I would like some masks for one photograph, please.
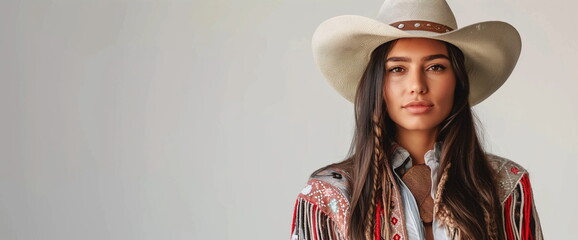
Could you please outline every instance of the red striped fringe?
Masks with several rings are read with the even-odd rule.
[[[523,222],[522,239],[527,240],[533,240],[534,238],[530,224],[531,222],[532,214],[531,216],[532,210],[532,204],[533,202],[531,188],[529,179],[527,174],[525,174],[520,181],[523,188],[524,202],[524,207],[523,211],[524,217]]]
[[[317,223],[317,205],[313,205],[313,206],[312,223],[315,240],[318,240]]]
[[[504,205],[505,226],[506,232],[506,238],[510,240],[510,239],[513,240],[514,239],[513,228],[512,230],[511,219],[511,212],[512,196],[510,196],[506,201]]]
[[[291,232],[293,232],[295,228],[296,218],[297,211],[298,207],[299,200],[297,199],[295,203],[292,222],[291,228]]]
[[[375,218],[375,225],[374,230],[375,240],[380,240],[381,238],[381,215],[382,211],[381,207],[381,203],[382,202],[378,201],[377,206]]]

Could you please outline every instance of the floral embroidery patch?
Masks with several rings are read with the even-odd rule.
[[[310,193],[310,192],[312,188],[312,186],[310,185],[308,185],[300,192],[305,195],[309,193]]]
[[[331,199],[330,203],[328,204],[333,212],[336,213],[340,212],[339,211],[338,206],[338,201],[335,199]]]

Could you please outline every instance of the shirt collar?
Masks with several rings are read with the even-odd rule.
[[[391,165],[394,170],[404,165],[404,171],[412,167],[412,163],[411,158],[409,152],[397,143],[393,143],[393,147],[394,151],[391,157]],[[425,164],[431,167],[432,163],[439,163],[439,160],[441,152],[441,142],[437,142],[434,144],[434,148],[426,152],[424,156]]]

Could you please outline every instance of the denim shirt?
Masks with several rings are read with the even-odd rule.
[[[425,231],[419,212],[419,208],[413,195],[409,189],[405,184],[397,172],[401,170],[403,173],[412,167],[412,160],[408,151],[401,146],[397,145],[391,159],[392,168],[400,190],[403,206],[408,239],[414,239],[425,240]],[[441,146],[441,143],[436,143],[433,149],[430,150],[424,155],[425,163],[431,170],[431,181],[432,179],[431,196],[434,200],[437,190],[437,185],[439,162]],[[432,226],[433,235],[435,240],[445,240],[449,238],[445,228],[439,224],[434,215]]]

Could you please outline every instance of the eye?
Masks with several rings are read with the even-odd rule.
[[[429,71],[433,71],[437,72],[445,70],[447,67],[444,66],[440,64],[437,64],[433,65],[426,69]]]
[[[392,67],[388,69],[387,72],[396,73],[398,73],[403,71],[405,70],[401,67]]]

